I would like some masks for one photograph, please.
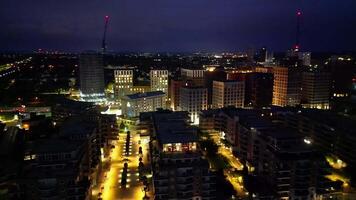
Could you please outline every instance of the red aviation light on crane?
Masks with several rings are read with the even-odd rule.
[[[297,14],[297,16],[301,16],[302,15],[301,11],[298,11]]]
[[[109,16],[107,15],[106,14],[105,19],[109,19]]]

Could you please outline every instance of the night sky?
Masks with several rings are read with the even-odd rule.
[[[0,50],[33,50],[39,48],[57,50],[79,51],[100,48],[105,15],[110,15],[110,21],[107,39],[108,49],[114,51],[210,51],[235,51],[266,46],[276,51],[283,51],[293,46],[295,40],[296,20],[295,12],[299,9],[303,12],[301,33],[301,49],[311,51],[329,51],[356,50],[356,0],[0,0]]]

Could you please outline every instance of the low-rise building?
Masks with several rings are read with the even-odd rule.
[[[141,112],[148,112],[155,111],[158,109],[165,109],[166,107],[166,102],[165,100],[166,96],[164,92],[160,91],[155,91],[153,92],[139,93],[128,95],[122,98],[122,114],[129,117],[138,117]]]

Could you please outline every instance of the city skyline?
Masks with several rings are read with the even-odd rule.
[[[230,0],[222,2],[210,0],[206,1],[198,0],[193,2],[183,1],[165,1],[159,0],[154,2],[142,1],[127,1],[85,2],[81,0],[73,2],[67,1],[58,2],[50,1],[21,2],[15,1],[0,3],[0,21],[3,25],[3,30],[0,34],[1,51],[33,50],[42,49],[72,51],[82,51],[88,49],[100,49],[104,26],[104,17],[109,14],[110,18],[107,36],[108,51],[147,51],[154,52],[167,51],[171,52],[218,51],[238,51],[266,46],[274,51],[282,51],[292,48],[295,42],[296,21],[296,11],[302,11],[300,44],[303,51],[354,51],[356,42],[355,14],[356,2],[351,0],[339,1],[299,1],[293,2],[276,0],[265,2],[256,0],[250,1],[234,1]]]

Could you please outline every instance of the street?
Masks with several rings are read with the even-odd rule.
[[[103,173],[103,182],[100,189],[101,193],[101,198],[104,200],[112,200],[116,199],[125,200],[136,200],[143,199],[144,195],[145,195],[143,183],[139,179],[139,171],[138,169],[140,156],[139,151],[140,145],[142,148],[142,161],[146,167],[148,164],[147,156],[148,158],[148,144],[140,140],[140,135],[136,133],[135,126],[130,126],[126,131],[130,131],[129,153],[130,154],[126,155],[125,149],[126,144],[127,132],[121,133],[119,135],[119,140],[115,142],[115,146],[112,150],[110,155],[111,159],[111,164],[108,170]],[[122,173],[124,169],[124,165],[125,161],[128,165],[127,172],[126,184],[121,184],[122,177]]]
[[[234,188],[237,193],[238,196],[243,197],[241,196],[246,196],[247,192],[244,188],[242,178],[241,176],[237,176],[232,172],[236,170],[238,171],[242,171],[244,166],[243,165],[239,160],[239,159],[234,156],[231,151],[229,147],[225,146],[224,144],[220,142],[220,138],[219,133],[215,132],[210,134],[211,139],[218,145],[218,153],[227,159],[231,167],[232,168],[226,169],[224,170],[224,174],[226,178],[227,182],[228,180]]]

